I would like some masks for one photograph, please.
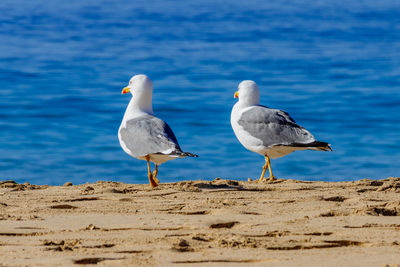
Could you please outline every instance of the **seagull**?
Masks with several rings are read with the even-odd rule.
[[[153,86],[151,80],[145,75],[135,75],[129,80],[129,85],[122,90],[122,94],[131,93],[132,97],[127,107],[121,124],[119,128],[118,135],[119,141],[122,148],[126,153],[135,158],[147,161],[149,183],[152,188],[157,187],[159,182],[157,178],[158,170],[159,165],[173,159],[185,157],[198,157],[197,155],[187,152],[182,151],[172,130],[166,122],[154,116],[152,105],[152,100]],[[150,161],[155,164],[155,169],[153,173],[151,172]]]
[[[238,91],[235,92],[234,97],[238,98],[238,102],[233,106],[231,116],[231,123],[234,133],[241,144],[247,149],[262,155],[265,157],[265,163],[259,181],[263,181],[266,170],[269,169],[269,181],[275,180],[271,168],[270,158],[277,158],[282,157],[297,150],[307,150],[332,151],[330,144],[316,140],[312,134],[293,120],[287,112],[277,109],[272,109],[259,104],[259,90],[257,85],[254,81],[248,80],[244,80],[239,84]]]

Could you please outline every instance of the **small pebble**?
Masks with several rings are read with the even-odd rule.
[[[67,182],[62,186],[72,186],[73,185],[72,182]]]

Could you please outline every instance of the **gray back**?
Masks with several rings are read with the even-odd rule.
[[[162,154],[163,151],[172,150],[171,155],[181,152],[178,142],[173,132],[167,123],[156,117],[149,115],[146,115],[126,121],[126,128],[121,128],[120,133],[121,139],[132,153],[134,157],[141,157],[150,154]]]
[[[304,128],[296,124],[296,123],[287,112],[276,109],[272,109],[262,106],[256,106],[244,112],[238,122],[249,134],[258,139],[262,140],[264,146],[269,147],[276,145],[288,145],[298,143],[307,143],[315,141],[313,135]]]

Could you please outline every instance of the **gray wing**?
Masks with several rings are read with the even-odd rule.
[[[167,123],[156,117],[149,115],[145,115],[140,117],[129,120],[126,123],[126,127],[120,129],[120,137],[126,146],[132,153],[134,157],[140,157],[152,154],[154,154],[183,155],[177,140],[173,132]]]
[[[315,140],[312,134],[304,128],[300,126],[291,118],[289,114],[284,111],[269,108],[262,106],[256,106],[242,113],[238,122],[249,134],[261,140],[262,140],[264,146],[269,147],[276,145],[297,146],[314,142]]]

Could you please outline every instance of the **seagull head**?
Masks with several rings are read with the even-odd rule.
[[[245,80],[240,83],[238,87],[238,91],[235,92],[234,97],[239,99],[239,103],[243,103],[245,105],[258,105],[260,96],[259,95],[259,90],[257,85],[254,81],[250,80]]]
[[[123,88],[122,94],[131,93],[132,95],[132,101],[133,105],[141,110],[144,110],[152,113],[152,98],[153,88],[152,81],[146,75],[140,74],[141,75],[136,75],[131,78],[127,87]]]
[[[129,82],[129,85],[122,90],[122,94],[125,94],[131,92],[132,95],[145,93],[148,92],[152,94],[153,88],[151,80],[146,75],[140,74],[132,77]]]

